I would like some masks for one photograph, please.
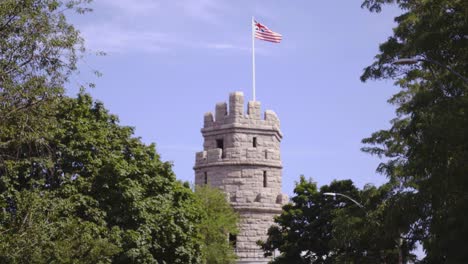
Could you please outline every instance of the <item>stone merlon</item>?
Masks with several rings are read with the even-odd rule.
[[[257,127],[261,129],[276,130],[281,138],[282,136],[279,128],[280,126],[280,121],[274,111],[270,110],[265,111],[263,119],[261,117],[261,103],[258,101],[249,101],[247,107],[247,111],[244,113],[244,96],[242,92],[232,92],[229,97],[229,106],[224,102],[216,104],[215,113],[213,117],[213,113],[209,112],[204,115],[204,129],[201,131],[213,128],[219,129],[223,127]]]

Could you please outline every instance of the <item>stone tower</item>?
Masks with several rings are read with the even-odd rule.
[[[244,113],[244,97],[242,92],[235,92],[230,94],[229,101],[229,112],[227,103],[217,103],[214,117],[211,112],[204,114],[204,126],[201,130],[204,140],[204,151],[196,153],[195,174],[195,184],[200,185],[208,184],[218,187],[224,191],[233,207],[241,216],[239,229],[240,233],[235,237],[230,235],[230,238],[235,244],[238,263],[267,263],[269,259],[263,257],[263,253],[255,241],[267,239],[267,230],[273,223],[273,216],[280,214],[283,203],[287,202],[287,197],[281,193],[282,167],[280,156],[280,142],[282,138],[279,119],[273,111],[267,110],[262,119],[259,101],[248,101],[247,113]]]

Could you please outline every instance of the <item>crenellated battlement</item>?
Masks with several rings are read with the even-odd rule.
[[[275,112],[271,110],[266,110],[262,120],[261,113],[261,103],[258,101],[248,101],[246,114],[244,112],[244,96],[242,92],[232,92],[229,97],[229,106],[224,102],[216,104],[214,117],[212,112],[206,113],[204,117],[204,129],[238,126],[250,127],[254,128],[256,127],[265,129],[276,130],[280,133],[279,126],[280,128],[280,122]]]
[[[216,104],[215,111],[206,113],[204,117],[204,126],[201,130],[204,139],[203,144],[203,151],[197,152],[195,160],[195,185],[210,185],[220,188],[226,195],[229,202],[241,217],[239,224],[239,233],[236,238],[236,253],[239,258],[238,263],[247,263],[266,264],[270,259],[265,257],[255,241],[266,239],[267,230],[273,223],[274,216],[279,214],[283,205],[288,201],[287,196],[281,192],[282,172],[282,164],[280,154],[280,145],[282,138],[280,127],[280,122],[274,111],[266,110],[262,117],[261,104],[257,101],[249,101],[245,110],[243,92],[235,92],[230,94],[228,103],[224,102]]]

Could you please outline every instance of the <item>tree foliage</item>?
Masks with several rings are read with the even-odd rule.
[[[72,0],[63,2],[59,0],[5,0],[0,2],[0,93],[1,109],[0,122],[15,122],[18,117],[18,112],[23,112],[35,107],[43,101],[52,100],[63,93],[63,85],[76,69],[76,64],[80,54],[84,51],[83,40],[76,29],[66,21],[65,11],[70,9],[82,13],[91,10],[85,5],[92,0]],[[24,125],[31,126],[32,120]]]
[[[463,263],[468,261],[467,247],[468,225],[468,217],[465,213],[468,209],[468,162],[468,83],[464,79],[468,74],[468,2],[461,0],[365,0],[362,5],[372,11],[378,12],[387,4],[396,4],[402,9],[402,14],[395,18],[397,25],[392,36],[382,45],[374,63],[365,69],[361,79],[365,81],[372,79],[395,79],[401,90],[388,101],[397,106],[397,117],[391,121],[392,128],[376,132],[370,137],[362,141],[367,144],[363,151],[386,157],[387,161],[379,166],[378,170],[386,174],[392,182],[396,183],[395,191],[404,205],[414,204],[412,213],[408,217],[411,221],[407,236],[412,239],[422,241],[426,254],[425,261],[429,263]],[[392,64],[395,60],[406,57],[415,57],[421,59],[418,65],[404,66]]]
[[[2,250],[1,257],[12,262],[22,262],[17,258],[36,259],[41,263],[55,261],[61,262],[65,259],[80,259],[84,262],[91,262],[102,258],[104,262],[129,263],[197,263],[200,258],[200,246],[198,226],[202,218],[197,200],[190,188],[176,180],[169,163],[161,162],[153,144],[147,147],[137,138],[132,137],[133,128],[119,126],[117,117],[109,114],[100,102],[93,102],[89,95],[81,94],[75,99],[64,97],[56,108],[55,118],[57,124],[50,138],[45,139],[47,147],[44,158],[26,156],[4,161],[6,169],[1,178],[0,189],[3,212],[0,218],[0,231],[4,234],[0,240]],[[14,252],[20,252],[21,248],[29,248],[31,254],[10,255]],[[96,252],[95,256],[88,252]]]
[[[398,212],[392,199],[391,189],[388,184],[378,188],[370,185],[359,191],[353,184],[351,180],[335,181],[318,189],[314,182],[301,177],[300,182],[296,184],[291,202],[283,207],[283,211],[281,215],[275,218],[275,225],[268,230],[268,240],[260,243],[267,256],[271,256],[277,249],[280,253],[271,263],[397,263],[401,252],[403,260],[413,260],[415,256],[409,253],[414,249],[414,241],[399,239],[404,231],[401,226],[400,219],[405,212]],[[362,203],[362,208],[349,199],[338,195],[334,199],[323,194],[331,192],[353,197]]]
[[[340,263],[350,262],[355,263],[408,263],[408,261],[415,261],[415,255],[411,253],[415,248],[416,241],[404,235],[408,233],[409,223],[412,219],[408,216],[414,215],[412,211],[409,212],[408,209],[414,209],[413,204],[405,205],[404,202],[409,202],[394,194],[392,184],[385,184],[377,188],[371,185],[367,185],[357,193],[363,207],[358,210],[354,207],[349,207],[334,211],[333,226],[333,236],[332,245],[337,254],[335,260]],[[339,200],[344,200],[341,196]]]
[[[0,263],[201,263],[203,244],[201,229],[201,222],[209,218],[199,199],[188,185],[176,180],[170,163],[161,161],[154,144],[147,145],[133,135],[134,128],[119,125],[118,118],[107,111],[102,102],[95,102],[86,92],[80,92],[76,98],[65,97],[63,86],[74,71],[82,49],[82,40],[77,30],[67,22],[64,11],[72,9],[80,13],[89,11],[86,4],[88,0],[69,1],[49,0],[6,0],[0,2]]]
[[[52,132],[57,126],[55,115],[57,105],[64,91],[63,86],[75,69],[80,52],[84,50],[83,41],[74,27],[66,21],[65,10],[72,9],[82,13],[88,10],[85,5],[88,1],[28,0],[5,0],[0,3],[0,143],[0,173],[4,174],[16,168],[11,168],[13,162],[27,158],[43,163],[53,154],[50,150],[48,140],[54,138]],[[17,182],[13,181],[7,184],[18,184],[17,188],[23,188],[23,176],[17,175]],[[5,185],[8,179],[3,179]],[[9,188],[0,186],[4,190]],[[33,168],[39,170],[42,168]]]
[[[334,205],[323,198],[315,183],[301,176],[300,182],[296,184],[294,191],[295,195],[291,198],[292,202],[283,206],[283,211],[280,216],[275,218],[275,224],[268,231],[268,240],[260,243],[267,256],[270,256],[277,250],[281,251],[281,255],[275,258],[272,263],[310,263],[313,261],[319,261],[316,263],[332,263],[331,257],[332,253],[329,244],[331,237],[332,226],[331,225],[332,215],[331,211]]]
[[[224,264],[235,263],[236,257],[233,246],[228,239],[229,234],[234,235],[238,233],[237,225],[239,220],[239,216],[233,209],[227,200],[225,194],[220,190],[208,185],[203,186],[196,186],[195,194],[202,206],[203,218],[199,226],[203,244],[202,251],[202,255],[203,263],[214,264]]]

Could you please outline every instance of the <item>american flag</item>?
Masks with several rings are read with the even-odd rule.
[[[255,33],[255,37],[258,39],[271,42],[278,43],[282,40],[282,35],[278,33],[274,32],[269,29],[264,25],[256,21],[254,21]]]

